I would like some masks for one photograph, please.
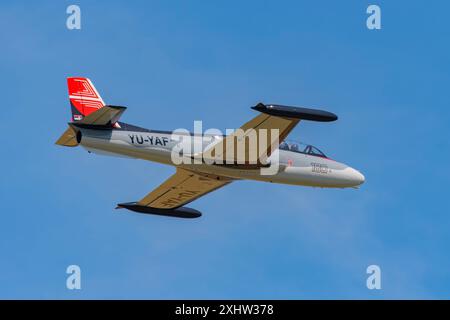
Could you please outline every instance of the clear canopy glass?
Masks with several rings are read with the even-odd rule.
[[[288,139],[286,139],[280,143],[279,148],[280,150],[284,150],[296,152],[306,154],[323,157],[326,157],[326,155],[316,147],[315,147],[311,145],[296,141]]]

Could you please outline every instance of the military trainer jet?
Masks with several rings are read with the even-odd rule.
[[[301,120],[327,122],[337,120],[337,116],[329,112],[312,109],[260,103],[253,107],[259,114],[228,136],[154,130],[146,129],[119,121],[126,108],[121,106],[106,105],[89,78],[71,77],[67,79],[72,115],[72,120],[68,128],[57,141],[58,145],[74,147],[80,145],[90,152],[128,157],[147,160],[175,166],[177,171],[157,188],[138,201],[117,204],[117,208],[125,208],[136,212],[186,218],[194,218],[202,215],[199,211],[183,206],[198,198],[237,180],[248,179],[276,183],[318,187],[337,188],[358,187],[366,180],[360,172],[344,164],[329,158],[316,147],[287,141],[286,137]]]

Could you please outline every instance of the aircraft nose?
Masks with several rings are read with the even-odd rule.
[[[351,167],[350,174],[351,180],[354,181],[355,185],[360,185],[364,183],[365,182],[365,178],[363,174],[357,170],[352,168]]]

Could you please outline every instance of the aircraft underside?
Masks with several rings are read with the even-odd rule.
[[[137,212],[176,217],[193,218],[201,215],[199,211],[183,206],[201,197],[234,181],[243,179],[286,184],[330,188],[356,187],[364,182],[364,176],[353,168],[328,158],[318,149],[310,145],[302,150],[295,144],[289,146],[284,141],[293,128],[302,120],[328,122],[337,120],[337,116],[332,113],[320,110],[260,103],[251,108],[260,113],[227,136],[218,136],[149,130],[118,121],[127,108],[120,106],[106,105],[89,79],[75,77],[67,79],[72,113],[72,122],[55,144],[72,147],[80,145],[91,152],[146,160],[176,166],[176,172],[158,187],[138,201],[118,204],[117,208],[124,208]]]

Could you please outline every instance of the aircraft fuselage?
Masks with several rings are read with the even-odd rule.
[[[194,171],[220,175],[235,179],[246,179],[285,184],[333,188],[357,187],[364,182],[364,176],[358,171],[344,164],[328,158],[286,150],[277,150],[267,159],[271,166],[277,166],[275,174],[262,175],[259,169],[245,169],[237,167],[214,165],[202,163],[196,164],[184,164],[176,165]],[[118,156],[122,156],[146,160],[175,166],[171,155],[174,145],[179,142],[174,140],[171,132],[147,130],[124,124],[121,129],[95,129],[79,128],[79,144],[90,152]],[[198,138],[202,147],[210,144],[212,140],[221,140],[223,136],[213,136],[191,135],[192,144]]]

